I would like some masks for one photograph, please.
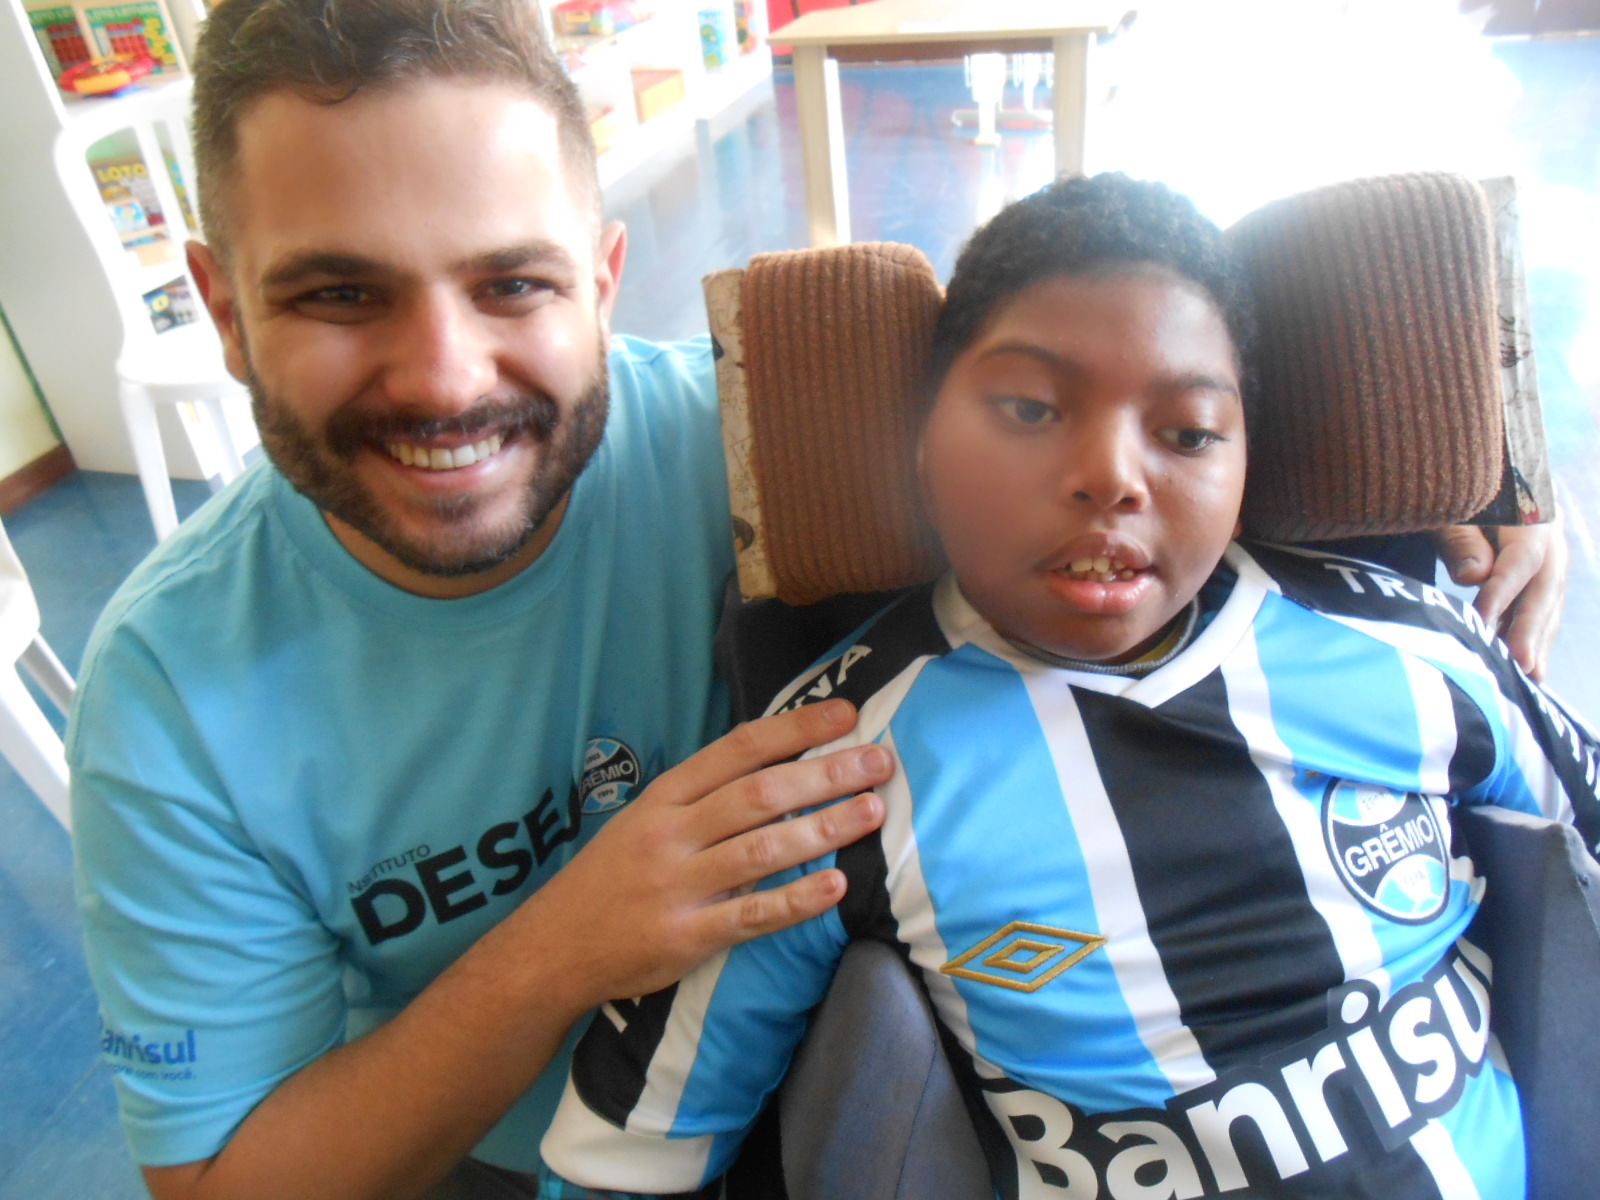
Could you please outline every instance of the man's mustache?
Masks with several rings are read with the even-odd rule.
[[[398,409],[374,413],[358,407],[343,408],[330,419],[325,436],[330,450],[340,458],[351,460],[365,444],[397,442],[422,443],[439,438],[464,439],[474,442],[495,434],[507,437],[524,432],[540,442],[549,440],[560,421],[560,410],[555,401],[543,393],[525,393],[509,399],[481,400],[465,411],[444,419],[418,410]]]

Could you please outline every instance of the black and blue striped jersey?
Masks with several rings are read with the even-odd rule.
[[[779,1078],[849,939],[878,938],[897,946],[924,980],[1004,1200],[1225,1196],[1517,1198],[1525,1194],[1518,1093],[1488,1027],[1491,963],[1465,934],[1486,885],[1450,829],[1450,805],[1494,803],[1576,822],[1591,847],[1600,833],[1596,738],[1518,671],[1469,608],[1440,591],[1353,559],[1273,547],[1234,545],[1209,586],[1206,627],[1177,658],[1140,680],[1047,666],[1019,654],[972,610],[950,578],[907,595],[791,686],[773,708],[844,694],[862,710],[850,741],[881,740],[899,760],[881,832],[814,865],[842,867],[850,889],[836,912],[721,954],[663,994],[606,1006],[583,1040],[544,1155],[555,1172],[591,1186],[660,1193],[691,1189],[719,1175]]]

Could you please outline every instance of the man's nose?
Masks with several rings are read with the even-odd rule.
[[[382,383],[385,396],[394,404],[442,413],[464,410],[493,391],[499,378],[494,345],[485,321],[466,298],[430,291],[409,298],[399,309],[388,330],[387,364]]]
[[[1145,433],[1141,423],[1133,417],[1119,415],[1083,423],[1071,431],[1067,444],[1066,459],[1060,478],[1060,493],[1064,501],[1109,512],[1139,512],[1149,503]]]

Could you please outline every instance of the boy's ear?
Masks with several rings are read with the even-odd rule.
[[[188,268],[200,292],[204,304],[212,318],[222,343],[225,363],[230,374],[243,383],[249,377],[239,324],[235,294],[228,274],[210,248],[199,241],[190,240],[185,247]]]

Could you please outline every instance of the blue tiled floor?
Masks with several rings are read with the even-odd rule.
[[[1600,582],[1593,531],[1600,524],[1600,372],[1594,323],[1600,310],[1600,39],[1500,43],[1495,52],[1523,84],[1512,116],[1521,160],[1531,291],[1554,460],[1572,502],[1574,559],[1571,600],[1553,678],[1556,689],[1589,714],[1600,714],[1600,678],[1591,667],[1600,626]],[[72,908],[68,839],[6,767],[0,763],[0,1047],[7,1079],[0,1091],[0,1200],[54,1197],[124,1200],[145,1195],[116,1127],[109,1080],[95,1062],[97,1025]],[[791,81],[781,72],[774,89],[750,104],[748,117],[616,189],[611,209],[630,226],[630,255],[616,328],[659,339],[702,332],[699,277],[763,251],[804,245],[803,193]],[[855,238],[903,240],[921,247],[946,277],[962,239],[982,216],[1048,180],[1051,162],[1047,135],[1009,133],[1000,149],[983,149],[951,126],[950,111],[969,104],[959,67],[877,67],[842,71]],[[45,617],[45,635],[75,671],[90,627],[111,591],[153,543],[141,496],[132,478],[79,474],[6,519],[6,527],[31,573]],[[1204,56],[1197,56],[1196,76],[1172,81],[1172,103],[1182,103],[1204,84]],[[205,499],[204,485],[180,485],[180,513]],[[1099,165],[1119,166],[1112,146]]]

